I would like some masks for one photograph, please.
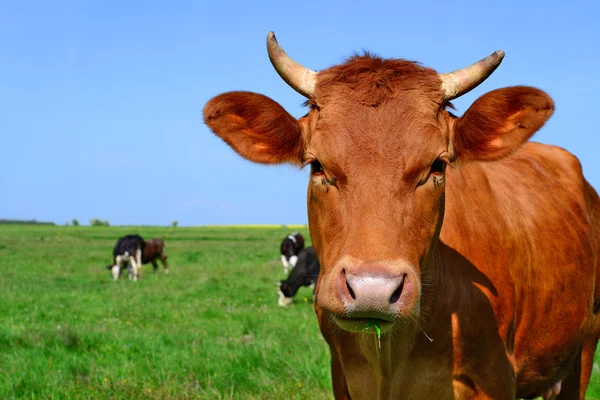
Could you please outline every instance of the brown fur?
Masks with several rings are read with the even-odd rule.
[[[159,238],[155,238],[153,239],[145,240],[145,245],[144,250],[142,256],[142,264],[151,263],[153,267],[154,272],[156,272],[158,268],[157,260],[160,260],[166,272],[168,272],[168,265],[167,260],[168,256],[166,255],[165,250],[164,240]]]
[[[315,307],[322,332],[331,349],[333,386],[336,399],[388,399],[401,397],[413,399],[510,399],[540,395],[558,381],[564,381],[560,398],[584,398],[600,330],[600,321],[592,311],[599,298],[596,269],[600,236],[600,199],[583,176],[577,158],[562,149],[526,141],[552,116],[553,100],[539,89],[520,86],[495,90],[479,98],[460,119],[446,110],[437,73],[410,61],[381,59],[368,55],[352,57],[345,63],[320,72],[308,115],[296,121],[274,101],[253,93],[221,94],[205,106],[205,121],[213,131],[247,159],[257,162],[291,162],[297,164],[318,160],[325,172],[311,175],[307,194],[311,238],[322,267],[315,295]],[[408,305],[382,337],[381,351],[374,336],[340,329],[339,320],[347,312],[343,301],[348,295],[343,275],[348,272],[395,276],[401,265],[411,265]],[[429,172],[437,158],[447,164],[445,174]]]

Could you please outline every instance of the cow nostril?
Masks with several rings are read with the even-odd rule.
[[[352,298],[352,299],[356,300],[356,298],[355,294],[353,290],[347,281],[346,282],[346,286],[350,295]]]
[[[406,277],[406,275],[404,275],[402,279],[402,281],[398,288],[395,290],[390,298],[390,304],[392,304],[396,303],[399,299],[402,293]]]

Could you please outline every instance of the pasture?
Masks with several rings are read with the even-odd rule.
[[[0,231],[0,398],[51,398],[230,399],[331,399],[328,349],[319,332],[311,301],[311,289],[302,287],[292,308],[280,308],[277,304],[276,282],[284,277],[278,251],[281,238],[296,228],[243,227],[163,228],[15,226],[1,226]],[[165,237],[171,275],[164,275],[162,267],[153,275],[151,265],[144,265],[142,282],[133,283],[124,276],[116,283],[104,267],[111,261],[112,247],[118,237],[135,231],[146,238]],[[588,395],[589,399],[600,399],[600,366],[597,362]],[[310,245],[308,230],[301,227],[302,232]]]
[[[269,228],[155,228],[1,226],[0,231],[0,294],[0,398],[39,398],[200,399],[331,399],[328,349],[320,335],[311,302],[312,290],[302,287],[292,308],[281,309],[277,304],[276,282],[284,277],[279,254],[279,242],[291,229]],[[118,237],[136,231],[146,238],[163,235],[172,273],[165,275],[161,267],[155,275],[150,264],[144,266],[142,281],[135,283],[128,280],[126,274],[116,283],[104,267],[111,262],[113,246]],[[308,238],[307,229],[300,229]]]

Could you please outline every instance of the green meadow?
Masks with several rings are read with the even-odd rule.
[[[203,227],[199,228],[26,226],[0,226],[0,398],[37,399],[309,399],[332,399],[328,349],[319,332],[312,305],[311,289],[302,287],[292,307],[282,308],[277,305],[276,282],[284,277],[279,255],[280,240],[292,230],[299,230],[310,240],[306,227]],[[154,274],[151,265],[145,265],[141,282],[128,281],[126,273],[116,283],[104,267],[111,262],[113,244],[119,236],[137,232],[146,238],[165,237],[171,273],[166,276],[162,267]],[[596,365],[587,398],[600,398],[600,365]]]

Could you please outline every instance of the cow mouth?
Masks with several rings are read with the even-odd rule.
[[[364,333],[375,333],[375,329],[368,329],[375,324],[376,324],[380,327],[382,334],[390,330],[394,324],[394,321],[390,319],[363,317],[339,316],[334,316],[333,319],[339,327],[347,331],[357,333],[361,332]]]

